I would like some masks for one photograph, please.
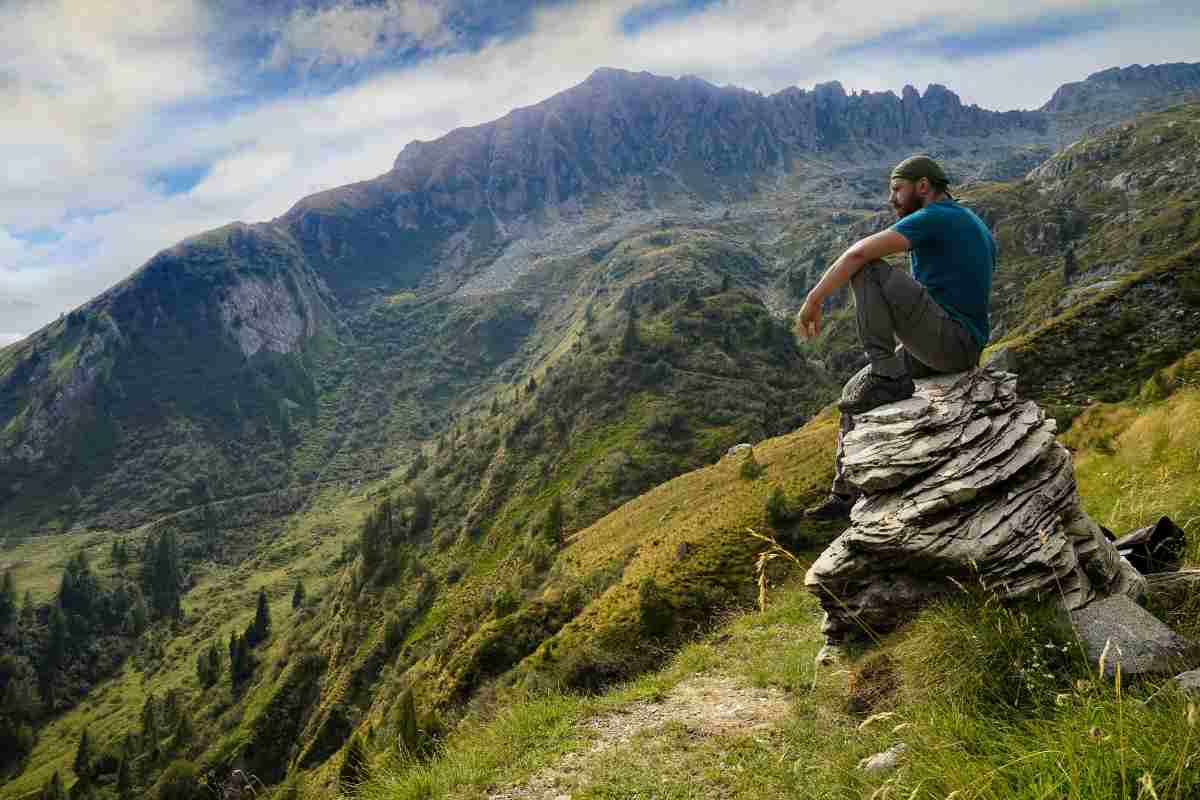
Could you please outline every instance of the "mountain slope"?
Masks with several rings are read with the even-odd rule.
[[[603,72],[574,94],[402,154],[392,174],[307,199],[273,223],[228,226],[164,251],[121,285],[0,355],[0,515],[11,542],[27,531],[72,531],[21,544],[5,558],[20,591],[33,586],[36,625],[6,630],[24,641],[19,675],[33,675],[47,634],[58,572],[81,547],[96,566],[119,531],[137,546],[169,531],[180,542],[183,619],[154,621],[114,676],[70,712],[45,701],[30,715],[42,735],[13,792],[35,789],[69,761],[84,724],[112,746],[141,727],[138,710],[147,694],[175,690],[193,729],[144,761],[147,787],[167,765],[164,752],[225,772],[240,764],[270,781],[301,770],[328,780],[355,731],[398,731],[397,700],[409,688],[432,729],[513,686],[591,688],[654,664],[663,652],[645,644],[657,609],[678,619],[670,637],[706,624],[715,609],[742,596],[750,552],[743,527],[764,525],[778,465],[787,463],[784,506],[816,498],[827,481],[834,420],[824,415],[788,436],[834,397],[841,380],[860,363],[844,292],[829,303],[833,322],[816,345],[797,345],[788,329],[791,314],[824,267],[849,242],[890,222],[877,201],[888,161],[907,148],[905,122],[874,135],[904,101],[882,95],[840,97],[835,88],[768,98],[694,82]],[[1001,242],[993,327],[1022,375],[1022,391],[1057,405],[1064,422],[1097,397],[1126,398],[1159,368],[1195,346],[1196,105],[1184,105],[1078,141],[1022,179],[965,183],[958,194],[985,217]],[[981,176],[1040,134],[1033,118],[950,107],[923,144],[960,148],[950,159]],[[253,620],[258,589],[266,591],[276,625],[241,681],[202,686],[193,658]],[[610,110],[632,131],[559,185],[547,178]],[[767,477],[743,481],[727,447],[786,434],[754,449]],[[106,563],[93,569],[105,590],[139,583],[137,557],[126,573]],[[670,95],[659,118],[620,91],[624,84]],[[781,135],[766,110],[786,101],[796,105],[792,132]],[[828,532],[794,527],[786,509],[771,518],[780,534],[816,539]],[[288,614],[288,598],[301,577],[319,599]],[[919,98],[926,127],[937,117],[937,89]]]

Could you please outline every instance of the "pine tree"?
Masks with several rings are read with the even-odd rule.
[[[637,350],[640,346],[640,339],[638,329],[638,319],[635,305],[631,306],[629,314],[627,318],[621,341],[620,348],[621,353],[627,355]]]
[[[726,274],[722,276],[721,288],[720,289],[721,293],[729,292],[731,288],[731,280],[730,275]]]
[[[57,605],[52,605],[48,616],[49,638],[46,657],[48,664],[52,670],[64,666],[69,645],[69,636],[66,619],[61,608]]]
[[[150,694],[144,703],[141,716],[143,753],[144,752],[156,758],[159,749],[160,733],[158,704],[155,695]]]
[[[42,800],[66,800],[66,795],[60,774],[56,769],[49,781],[44,788],[41,795]]]
[[[28,589],[23,598],[19,619],[22,626],[26,628],[34,623],[36,616],[36,608],[31,593]]]
[[[209,688],[214,682],[210,669],[209,663],[209,653],[203,651],[197,654],[196,665],[197,678],[202,688]]]
[[[209,671],[213,678],[214,683],[219,679],[222,669],[221,655],[220,650],[215,642],[210,645],[208,654],[209,666]]]
[[[174,739],[175,748],[186,747],[191,743],[194,736],[194,728],[190,716],[187,711],[181,709],[178,714],[178,721],[175,728]]]
[[[304,604],[306,597],[306,592],[302,580],[297,580],[297,581],[292,598],[292,606],[293,610],[301,608]]]
[[[406,688],[399,701],[398,718],[398,730],[397,743],[402,752],[410,757],[416,755],[420,744],[414,696],[411,688]]]
[[[244,638],[251,648],[264,641],[269,637],[271,626],[269,604],[264,590],[260,590],[257,602],[256,617],[249,627]]]
[[[418,486],[413,491],[413,503],[414,509],[412,521],[412,533],[415,535],[423,532],[429,528],[432,520],[432,503],[422,488]]]
[[[88,729],[85,727],[80,737],[73,763],[73,769],[77,777],[86,784],[90,781],[91,773],[91,760],[92,756],[88,733]]]
[[[543,535],[546,540],[553,545],[557,545],[561,543],[564,524],[564,510],[560,496],[555,495],[547,512],[543,524]]]
[[[118,800],[133,800],[133,795],[132,780],[128,758],[123,756],[118,765],[116,788]]]
[[[10,570],[6,570],[0,580],[0,629],[6,626],[17,617],[17,597],[14,578]]]

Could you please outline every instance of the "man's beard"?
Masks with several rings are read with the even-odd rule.
[[[897,212],[897,219],[901,219],[919,210],[923,207],[919,198],[914,197],[909,200],[907,204],[900,206],[893,205],[893,209]]]

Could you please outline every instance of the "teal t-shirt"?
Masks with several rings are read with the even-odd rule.
[[[996,259],[996,246],[988,227],[975,213],[952,200],[941,200],[900,219],[892,228],[911,242],[911,264],[913,277],[927,289],[934,300],[954,319],[968,328],[982,349],[990,338],[989,306],[992,277]]]

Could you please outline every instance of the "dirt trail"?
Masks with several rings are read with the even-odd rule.
[[[760,689],[747,686],[729,676],[701,674],[682,681],[660,702],[637,702],[608,715],[587,720],[582,725],[597,732],[598,736],[585,751],[566,754],[558,764],[544,769],[519,786],[497,790],[487,795],[487,800],[570,800],[571,790],[587,784],[589,769],[600,754],[629,742],[641,732],[673,722],[681,723],[699,735],[708,736],[750,732],[770,727],[786,716],[789,710],[788,696],[781,690],[773,687]]]

